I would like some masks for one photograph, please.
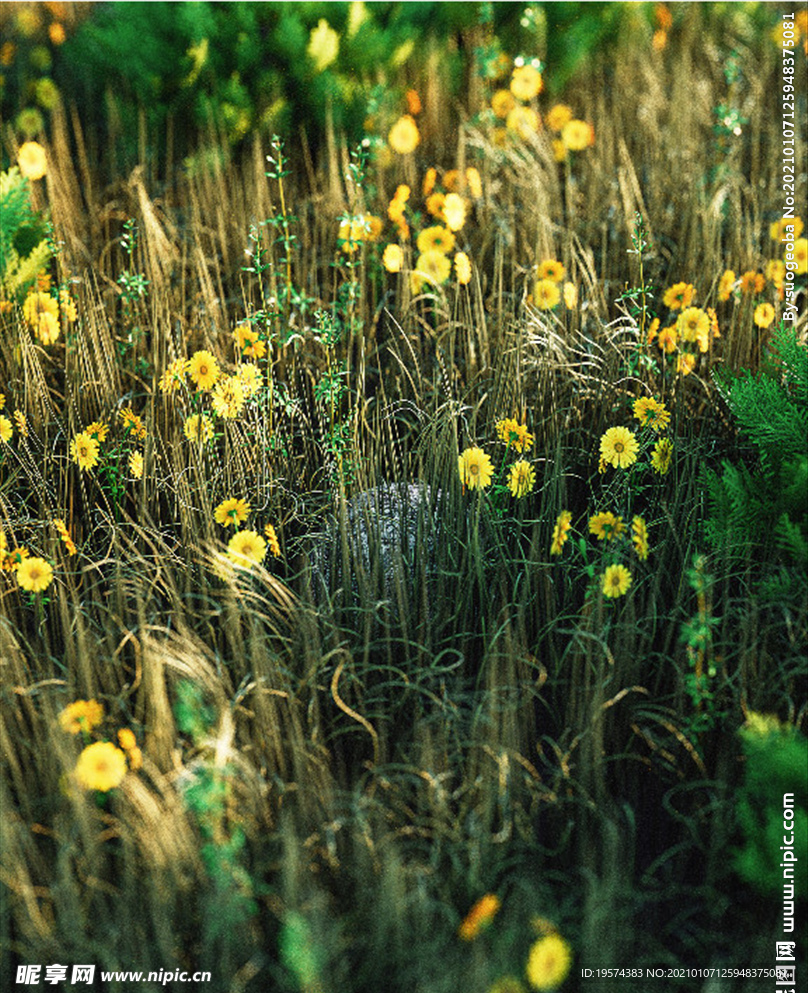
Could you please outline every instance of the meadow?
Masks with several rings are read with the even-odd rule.
[[[63,91],[37,120],[0,120],[0,931],[0,982],[9,990],[25,965],[96,964],[95,989],[410,993],[650,990],[754,993],[774,987],[775,941],[783,939],[782,794],[795,794],[797,848],[808,842],[808,585],[808,321],[805,310],[808,249],[801,218],[783,218],[779,9],[767,4],[620,5],[619,31],[558,85],[546,49],[505,50],[482,6],[478,24],[402,59],[355,134],[329,110],[321,128],[256,126],[233,136],[226,114],[188,136],[175,119],[157,125],[142,111],[125,145],[113,104],[89,110]],[[325,71],[347,39],[314,14],[306,51],[317,73]],[[805,922],[808,876],[804,858],[795,879],[797,924]],[[159,980],[100,979],[101,971],[163,971]],[[797,203],[806,204],[804,133],[799,134]],[[808,23],[797,17],[795,57],[804,70]],[[53,4],[25,4],[59,31]],[[459,91],[442,44],[464,64]],[[582,977],[582,969],[623,969],[611,979]],[[179,979],[205,969],[209,982]]]

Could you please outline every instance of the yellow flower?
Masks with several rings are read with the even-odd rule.
[[[72,441],[70,447],[70,455],[79,466],[81,470],[91,470],[97,463],[99,455],[99,447],[98,443],[95,439],[84,433],[78,433]]]
[[[557,284],[553,279],[540,279],[535,282],[533,295],[534,301],[534,305],[541,310],[552,310],[557,306],[561,298],[561,293]]]
[[[448,229],[439,225],[424,228],[419,234],[416,241],[419,252],[423,253],[434,251],[447,255],[452,251],[455,245],[455,235]]]
[[[649,553],[649,547],[647,527],[643,518],[639,516],[635,516],[632,521],[632,541],[636,552],[639,558],[644,561],[647,560]]]
[[[83,749],[75,769],[76,780],[85,789],[106,792],[120,785],[127,772],[126,760],[124,752],[110,742],[96,742]]]
[[[420,136],[417,125],[413,117],[408,114],[399,118],[389,131],[388,138],[388,143],[394,152],[400,155],[406,155],[412,153],[420,142]]]
[[[463,252],[455,253],[454,262],[455,271],[458,282],[463,285],[467,285],[471,281],[472,273],[471,262],[467,254]]]
[[[103,705],[95,700],[77,700],[70,704],[61,711],[58,718],[60,726],[63,730],[71,734],[77,734],[81,732],[88,733],[95,727],[101,724],[104,718]]]
[[[618,564],[608,566],[603,575],[602,580],[602,588],[604,595],[611,598],[615,598],[625,594],[631,584],[632,580],[631,573],[623,566]]]
[[[448,258],[439,250],[431,250],[420,254],[417,260],[415,271],[411,273],[411,280],[413,292],[420,292],[424,284],[439,285],[445,282],[451,274],[451,264]]]
[[[697,342],[700,352],[708,351],[711,327],[709,315],[699,307],[686,307],[679,316],[676,327],[679,335],[686,342]]]
[[[563,127],[561,131],[561,139],[566,149],[570,151],[581,151],[595,144],[595,136],[593,127],[589,123],[579,120],[574,119],[567,122]]]
[[[519,137],[526,140],[535,135],[538,131],[540,127],[540,120],[538,114],[531,108],[526,106],[518,105],[508,113],[506,121],[506,126],[509,131],[516,132]]]
[[[78,316],[76,305],[70,296],[68,289],[61,289],[59,292],[59,306],[64,320],[70,323],[75,322]]]
[[[137,480],[142,479],[144,468],[144,458],[142,453],[135,451],[130,454],[128,462],[131,477]]]
[[[677,357],[676,372],[684,376],[691,374],[695,367],[697,359],[696,355],[689,353],[682,353]]]
[[[663,302],[669,309],[674,310],[690,307],[696,292],[695,287],[691,284],[680,282],[667,289],[663,296]]]
[[[237,377],[241,385],[245,399],[251,399],[259,393],[263,383],[263,374],[259,367],[252,363],[243,363],[238,370]]]
[[[564,545],[568,539],[568,535],[571,525],[571,511],[565,510],[559,514],[554,528],[550,552],[551,555],[560,555]]]
[[[551,143],[554,159],[557,163],[561,163],[567,160],[568,151],[562,139],[558,138],[559,139],[553,139]]]
[[[54,519],[53,524],[57,531],[60,539],[64,543],[68,555],[73,555],[77,554],[77,549],[71,537],[68,529],[63,519]]]
[[[621,516],[617,516],[610,512],[601,512],[592,516],[589,521],[589,531],[599,540],[613,540],[620,536],[626,529]]]
[[[37,335],[43,345],[47,345],[54,344],[58,338],[60,333],[60,327],[58,319],[48,312],[43,312],[39,314],[36,330]]]
[[[513,95],[510,90],[502,89],[498,89],[493,95],[491,99],[491,107],[496,117],[505,120],[513,109],[517,106]]]
[[[84,433],[97,440],[100,444],[104,442],[108,435],[109,427],[106,422],[97,421],[85,426]]]
[[[404,255],[402,248],[396,244],[388,244],[385,249],[382,258],[382,262],[386,270],[391,273],[397,273],[402,269]]]
[[[158,385],[160,390],[164,393],[170,393],[175,391],[185,384],[185,377],[189,367],[189,361],[180,358],[175,360],[169,364],[160,378]]]
[[[250,510],[250,504],[243,499],[233,498],[228,498],[218,505],[214,512],[214,518],[216,522],[226,527],[232,525],[236,526],[242,523],[248,517]]]
[[[470,941],[477,937],[484,929],[488,927],[499,910],[501,905],[500,899],[494,894],[488,893],[475,902],[458,928],[458,936],[465,941]]]
[[[26,557],[18,566],[16,572],[17,580],[21,588],[30,592],[40,592],[45,590],[53,580],[53,568],[46,560],[36,557]]]
[[[228,557],[236,564],[244,568],[249,568],[264,561],[266,553],[266,540],[256,532],[251,530],[246,530],[235,533],[228,543]]]
[[[471,197],[476,200],[480,199],[483,194],[482,182],[479,171],[474,167],[468,167],[466,170],[466,179]]]
[[[273,556],[278,557],[282,556],[279,542],[275,528],[272,524],[268,524],[265,526],[264,533],[268,543],[269,549]]]
[[[27,296],[23,306],[23,315],[26,321],[33,330],[38,330],[40,322],[40,316],[44,313],[49,314],[58,321],[58,301],[45,292],[35,292],[31,291]]]
[[[537,275],[537,280],[549,280],[553,282],[558,283],[563,280],[565,273],[564,265],[560,262],[554,259],[546,259],[538,266]]]
[[[128,728],[123,728],[118,731],[118,742],[121,748],[126,752],[127,752],[136,747],[136,738],[134,732]]]
[[[798,275],[805,274],[808,270],[808,239],[804,238],[800,238],[795,241],[793,253],[787,253],[794,255],[794,261],[797,267],[795,271]]]
[[[22,410],[15,409],[13,412],[13,418],[16,423],[18,431],[23,438],[28,438],[28,427],[26,414]]]
[[[626,468],[630,466],[636,461],[639,444],[634,434],[625,427],[614,427],[608,429],[602,436],[600,442],[600,454],[606,462],[616,468]]]
[[[754,312],[754,322],[756,326],[764,329],[769,327],[775,319],[775,310],[771,303],[764,302],[758,305]]]
[[[577,306],[578,300],[578,291],[576,286],[570,282],[565,282],[563,289],[563,297],[565,305],[568,310],[572,310]]]
[[[209,416],[196,414],[188,417],[185,422],[183,431],[186,438],[192,441],[204,443],[210,440],[214,434],[214,426]]]
[[[570,971],[572,956],[570,945],[558,934],[551,934],[537,940],[530,948],[526,969],[527,980],[533,988],[540,991],[553,990],[560,986]]]
[[[22,175],[31,180],[41,179],[47,172],[47,156],[44,148],[37,141],[27,141],[19,148],[17,161]]]
[[[489,456],[481,449],[477,447],[469,447],[458,458],[458,464],[461,483],[469,489],[484,488],[490,485],[493,475],[493,466]]]
[[[10,419],[0,414],[0,440],[7,443],[10,441],[13,436],[13,427]]]
[[[192,355],[189,363],[188,372],[198,390],[209,390],[214,386],[220,375],[219,367],[216,359],[209,351],[199,350]]]
[[[543,89],[543,79],[538,69],[531,65],[525,65],[514,68],[510,84],[510,91],[517,100],[527,102],[535,98]]]
[[[500,421],[496,425],[496,431],[501,441],[521,453],[529,449],[533,445],[534,437],[527,429],[526,425],[520,423],[511,417]]]
[[[526,495],[532,491],[535,484],[535,472],[530,463],[524,460],[520,460],[513,464],[511,468],[508,483],[508,487],[512,495],[516,498],[520,498]]]
[[[633,405],[634,417],[644,426],[649,426],[656,432],[666,428],[670,420],[670,413],[662,402],[657,401],[653,398],[643,397],[636,400]]]
[[[119,410],[119,416],[122,422],[123,429],[128,433],[130,437],[139,440],[144,440],[146,436],[146,429],[140,416],[135,414],[131,407],[127,407]]]
[[[782,287],[785,279],[786,270],[785,263],[779,259],[775,259],[767,262],[764,272],[767,279],[771,281],[779,290]]]
[[[718,300],[725,303],[730,298],[736,279],[736,275],[733,270],[727,269],[722,275],[719,282],[718,291]]]
[[[660,439],[656,444],[652,452],[651,464],[653,469],[659,474],[664,475],[669,471],[672,457],[673,447],[672,442],[668,439]]]
[[[770,227],[770,236],[772,240],[779,242],[788,237],[787,226],[793,226],[792,236],[796,239],[801,235],[804,227],[803,222],[800,217],[796,216],[793,218],[783,218],[772,223]]]
[[[667,354],[673,353],[677,347],[678,337],[675,326],[671,325],[660,330],[657,337],[657,344],[659,348]]]
[[[422,186],[422,193],[424,197],[428,197],[434,189],[437,179],[437,171],[435,167],[429,167],[425,174]]]
[[[549,129],[556,132],[560,132],[566,124],[572,120],[572,110],[568,105],[558,104],[552,107],[545,116],[545,123]]]
[[[230,420],[238,418],[242,411],[245,403],[244,388],[238,376],[231,376],[219,380],[213,389],[211,403],[213,411],[217,415]]]
[[[741,277],[740,285],[742,293],[747,294],[758,294],[765,288],[765,279],[762,274],[751,270],[744,273]]]
[[[452,231],[458,231],[462,229],[465,223],[466,217],[466,204],[463,198],[455,193],[448,193],[445,198],[443,208],[443,212],[448,228]]]
[[[316,27],[311,30],[307,53],[314,63],[317,72],[322,72],[325,68],[336,60],[339,50],[339,35],[329,24],[327,20],[321,18]]]

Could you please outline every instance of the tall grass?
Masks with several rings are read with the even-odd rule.
[[[616,297],[639,279],[631,241],[639,211],[650,235],[645,269],[657,295],[676,281],[697,282],[702,304],[713,305],[723,269],[762,266],[768,222],[778,216],[774,52],[749,60],[748,137],[726,152],[710,136],[723,85],[720,56],[693,16],[675,49],[652,53],[631,37],[567,97],[596,128],[596,148],[560,168],[543,139],[498,149],[482,123],[457,132],[457,161],[479,165],[485,193],[468,228],[475,277],[468,286],[414,298],[405,278],[386,275],[368,245],[350,270],[336,242],[343,211],[383,213],[398,181],[421,182],[412,161],[372,174],[364,188],[345,178],[351,155],[334,140],[322,164],[268,180],[270,144],[257,135],[240,156],[208,140],[190,169],[148,178],[139,170],[105,188],[88,161],[78,113],[54,115],[46,193],[61,250],[55,265],[77,299],[79,320],[70,338],[49,350],[33,343],[19,312],[1,315],[2,384],[12,406],[27,414],[29,434],[4,447],[0,515],[8,538],[55,562],[57,580],[46,596],[28,597],[7,580],[0,623],[3,889],[0,953],[4,978],[21,962],[96,962],[102,969],[211,969],[213,990],[486,990],[503,974],[522,976],[536,916],[549,919],[571,943],[579,967],[768,964],[778,924],[776,901],[760,904],[725,861],[735,830],[730,795],[741,776],[736,732],[748,710],[772,710],[798,724],[804,720],[806,611],[786,619],[755,601],[747,572],[730,574],[716,557],[712,605],[721,719],[705,731],[685,690],[689,663],[680,628],[698,609],[686,571],[705,546],[701,467],[735,451],[735,436],[708,373],[664,377],[631,361],[642,348],[638,323]],[[597,473],[598,438],[648,392],[672,409],[677,451],[672,470],[645,495],[653,552],[626,597],[612,604],[593,593],[582,563],[548,555],[556,514],[570,508],[577,530],[613,496]],[[169,362],[206,348],[232,366],[234,324],[262,309],[275,336],[264,370],[271,389],[212,446],[191,445],[181,431],[194,397],[162,395],[156,383]],[[382,481],[429,485],[414,561],[364,560],[349,540],[348,501]],[[495,422],[515,413],[535,435],[536,491],[502,518],[485,494],[461,489],[456,458],[468,444],[493,445]],[[108,795],[79,791],[71,776],[83,742],[61,730],[57,715],[73,699],[103,701],[108,735],[130,726],[144,749],[143,767]],[[67,444],[89,421],[111,420],[130,405],[146,423],[143,478],[113,484],[70,463]],[[276,526],[283,554],[246,573],[221,568],[213,507],[231,494],[249,499],[256,519]],[[747,306],[719,307],[721,334],[706,363],[756,369],[762,345]],[[526,305],[533,265],[556,256],[579,289],[579,307],[554,315]],[[491,890],[504,900],[494,926],[471,946],[456,939],[457,926],[477,897]],[[315,311],[348,321],[339,289],[356,282],[355,332],[330,342],[316,332]],[[346,389],[334,408],[317,394],[324,375],[344,364]],[[277,227],[260,225],[286,211],[296,240],[287,269]],[[120,274],[141,272],[149,291],[125,309]],[[426,125],[436,137],[450,133],[439,99],[425,100]],[[325,539],[338,566],[324,583],[312,551]],[[49,523],[64,517],[80,553],[69,557]],[[126,218],[137,222],[138,246],[128,255],[119,241]],[[265,271],[245,272],[256,245],[251,229],[263,239]],[[288,281],[311,301],[305,309],[282,296]],[[335,424],[345,426],[346,447],[335,446]],[[440,90],[439,66],[425,85]]]

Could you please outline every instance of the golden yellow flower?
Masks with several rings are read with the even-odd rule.
[[[391,273],[398,273],[402,268],[404,256],[402,248],[396,244],[388,244],[385,249],[382,258],[382,262],[386,270]]]
[[[244,363],[238,368],[237,377],[241,385],[245,399],[251,399],[259,393],[263,385],[263,374],[260,368],[253,363]]]
[[[635,516],[632,521],[632,540],[636,552],[639,558],[644,561],[647,560],[649,553],[649,545],[647,528],[644,519],[639,516]]]
[[[561,139],[566,149],[570,151],[581,151],[595,144],[595,136],[594,129],[590,123],[574,119],[567,122],[561,130]]]
[[[127,772],[125,753],[110,742],[96,742],[83,749],[75,769],[76,780],[85,789],[106,792],[120,785]]]
[[[678,337],[675,325],[671,325],[660,330],[657,337],[657,344],[659,348],[667,354],[673,353],[677,347]]]
[[[239,418],[245,403],[245,394],[241,379],[237,375],[220,379],[213,388],[211,400],[211,407],[215,414],[229,420]]]
[[[95,439],[100,444],[106,441],[109,430],[109,426],[106,422],[96,421],[87,425],[84,430],[84,433]]]
[[[561,298],[561,292],[556,282],[550,279],[538,279],[534,286],[533,301],[535,306],[541,310],[552,310],[557,306]]]
[[[466,285],[471,281],[472,273],[471,262],[467,254],[463,252],[457,252],[454,258],[454,264],[457,281],[462,285]]]
[[[561,282],[564,279],[565,271],[564,265],[559,261],[554,259],[546,259],[538,266],[537,273],[537,279],[542,280],[547,279],[557,283]]]
[[[651,462],[652,467],[658,474],[665,475],[669,471],[672,457],[673,447],[672,442],[668,439],[660,439],[656,444],[653,450]]]
[[[741,277],[740,286],[742,293],[747,294],[757,294],[763,291],[765,284],[765,279],[762,274],[750,270],[744,273]]]
[[[186,359],[179,358],[170,363],[160,378],[158,385],[160,390],[164,393],[170,393],[175,391],[185,384],[185,377],[189,368],[189,363]]]
[[[501,900],[494,894],[488,893],[475,902],[458,928],[458,936],[465,941],[470,941],[477,937],[483,930],[489,926],[501,907]]]
[[[466,204],[464,199],[456,193],[448,193],[445,198],[443,208],[443,213],[447,226],[452,231],[458,231],[462,229],[465,223],[466,217]]]
[[[208,415],[203,415],[195,414],[188,417],[185,422],[183,431],[186,438],[191,441],[204,443],[210,440],[214,434],[214,428],[213,423]]]
[[[692,307],[686,307],[679,316],[676,327],[679,336],[686,342],[697,342],[700,351],[704,352],[708,351],[711,329],[709,316],[702,308]]]
[[[43,178],[47,172],[47,156],[44,148],[37,141],[27,141],[20,146],[17,160],[20,171],[23,176],[31,180],[37,180]]]
[[[99,455],[99,446],[97,441],[90,436],[82,432],[75,436],[70,445],[70,455],[79,466],[81,470],[90,470],[97,464]]]
[[[13,418],[16,423],[18,431],[23,438],[28,438],[28,428],[27,417],[25,413],[18,409],[13,410]]]
[[[271,554],[275,557],[281,557],[281,551],[279,542],[275,528],[272,524],[267,524],[264,529],[264,533],[266,537]]]
[[[506,123],[507,130],[514,132],[522,139],[526,140],[534,136],[538,131],[540,127],[540,119],[537,113],[530,107],[519,105],[511,110],[507,116]]]
[[[730,298],[736,279],[735,271],[727,269],[722,275],[719,282],[718,291],[718,300],[725,303]]]
[[[13,428],[11,420],[3,415],[0,415],[0,440],[6,443],[10,442],[13,436]]]
[[[783,285],[785,279],[786,269],[785,263],[779,259],[775,259],[767,262],[764,271],[765,277],[773,283],[776,288],[780,289]]]
[[[59,292],[58,302],[63,320],[71,323],[77,320],[78,314],[75,301],[71,298],[68,289],[61,289]]]
[[[775,318],[775,310],[771,303],[764,302],[758,305],[754,312],[754,321],[755,325],[763,329],[767,328],[771,325]]]
[[[511,468],[507,485],[512,495],[516,498],[520,498],[528,494],[533,490],[535,483],[535,470],[528,461],[520,460],[513,464]]]
[[[70,704],[61,711],[58,718],[60,727],[65,731],[71,734],[77,734],[81,732],[88,733],[95,727],[101,724],[104,718],[104,712],[102,704],[94,700],[77,700]]]
[[[643,397],[636,400],[633,405],[634,417],[644,426],[650,426],[656,433],[666,428],[670,420],[670,413],[662,402],[648,397]]]
[[[788,258],[788,254],[793,254],[796,265],[795,272],[799,275],[805,274],[808,270],[808,239],[804,238],[800,238],[795,241],[793,253],[786,253],[786,260],[790,262],[793,261]]]
[[[554,933],[541,938],[532,944],[529,952],[526,968],[526,974],[528,981],[533,988],[541,991],[554,990],[559,987],[569,973],[572,960],[572,953],[569,944],[558,934]]]
[[[399,118],[389,131],[388,138],[388,143],[394,152],[400,155],[406,155],[412,153],[420,142],[420,134],[416,123],[413,117],[408,114]]]
[[[266,540],[256,532],[251,530],[246,530],[235,533],[228,543],[228,556],[236,565],[248,569],[264,560],[266,553]]]
[[[496,117],[500,119],[505,120],[513,109],[517,106],[513,95],[510,90],[504,89],[499,89],[493,95],[491,101],[491,107]]]
[[[560,138],[556,139],[553,139],[551,143],[553,152],[554,159],[558,164],[566,161],[568,153],[567,148],[562,140]]]
[[[38,323],[36,329],[37,336],[43,345],[47,346],[55,343],[59,336],[60,332],[60,325],[58,319],[48,312],[43,312],[39,314]]]
[[[445,221],[445,216],[443,211],[446,195],[444,192],[436,191],[429,195],[426,200],[426,208],[428,213],[437,219]]]
[[[123,728],[118,731],[118,742],[121,748],[126,752],[127,752],[136,747],[136,738],[134,732],[128,728]]]
[[[528,430],[526,424],[521,424],[515,419],[511,418],[507,418],[500,421],[496,424],[496,429],[498,436],[502,442],[520,453],[525,451],[532,447],[534,441],[534,437]]]
[[[144,440],[146,436],[146,430],[141,417],[133,412],[131,407],[121,408],[118,415],[122,422],[122,427],[132,439],[140,440]]]
[[[697,356],[691,353],[682,353],[677,357],[676,372],[682,375],[686,376],[692,373],[696,365]]]
[[[419,234],[416,241],[419,252],[424,253],[436,251],[448,256],[455,246],[455,237],[450,229],[438,225],[424,228]]]
[[[690,307],[696,292],[695,287],[691,284],[680,282],[667,289],[663,297],[663,302],[669,309],[674,310]]]
[[[618,537],[624,532],[625,528],[622,517],[614,515],[612,512],[600,512],[589,518],[589,532],[595,536],[597,540],[612,540]]]
[[[482,182],[479,171],[473,167],[466,168],[466,179],[471,197],[476,200],[480,199],[483,194]]]
[[[21,588],[30,592],[42,592],[49,586],[53,579],[53,567],[45,560],[38,557],[26,557],[18,566],[16,572],[17,580]]]
[[[780,242],[789,236],[787,229],[790,225],[793,229],[790,235],[796,239],[801,235],[804,227],[802,219],[798,216],[791,218],[786,217],[772,223],[770,227],[770,235],[772,240]]]
[[[620,426],[607,429],[600,439],[600,455],[606,462],[616,468],[626,468],[636,462],[639,445],[635,435],[625,427]]]
[[[451,264],[449,260],[440,250],[430,250],[419,255],[416,264],[416,269],[411,274],[411,281],[413,292],[420,292],[425,283],[429,285],[439,285],[445,282],[451,274]]]
[[[63,519],[54,519],[53,524],[57,531],[60,539],[66,547],[67,554],[71,556],[77,554],[77,548],[71,537],[68,529]]]
[[[543,80],[540,71],[531,65],[525,65],[514,68],[510,83],[510,91],[517,100],[527,102],[535,98],[543,89]]]
[[[568,105],[558,104],[552,107],[545,116],[545,123],[549,129],[556,132],[560,132],[566,124],[572,120],[572,109]]]
[[[565,305],[568,310],[573,310],[577,306],[578,300],[578,291],[576,286],[570,282],[565,282],[563,289],[563,297]]]
[[[135,451],[130,454],[128,462],[131,477],[137,480],[142,479],[144,468],[144,455],[140,452]]]
[[[23,315],[26,321],[33,330],[37,331],[40,323],[40,317],[43,313],[48,314],[58,321],[59,309],[57,300],[45,292],[31,291],[27,296],[23,306]]]
[[[486,487],[490,484],[493,477],[493,466],[489,456],[481,449],[477,447],[469,447],[458,458],[458,465],[461,482],[465,488],[473,489]]]
[[[554,528],[550,552],[551,555],[560,555],[564,545],[568,539],[568,535],[571,525],[571,511],[565,510],[559,514]]]
[[[429,167],[425,174],[422,186],[422,193],[425,198],[429,196],[434,189],[437,179],[437,171],[435,167]]]
[[[250,505],[246,500],[237,498],[228,498],[222,502],[215,508],[214,515],[216,522],[226,527],[231,525],[237,526],[245,520],[249,514],[250,510]]]
[[[614,564],[607,567],[602,578],[602,590],[605,596],[611,598],[615,598],[625,594],[631,584],[632,580],[631,573],[623,566],[618,564]]]
[[[219,378],[220,372],[217,360],[209,351],[199,350],[193,354],[189,362],[188,373],[196,386],[197,390],[210,390]]]

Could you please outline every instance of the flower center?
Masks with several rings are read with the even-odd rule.
[[[614,448],[617,453],[621,453],[625,450],[625,446],[623,442],[618,441],[614,443]]]

